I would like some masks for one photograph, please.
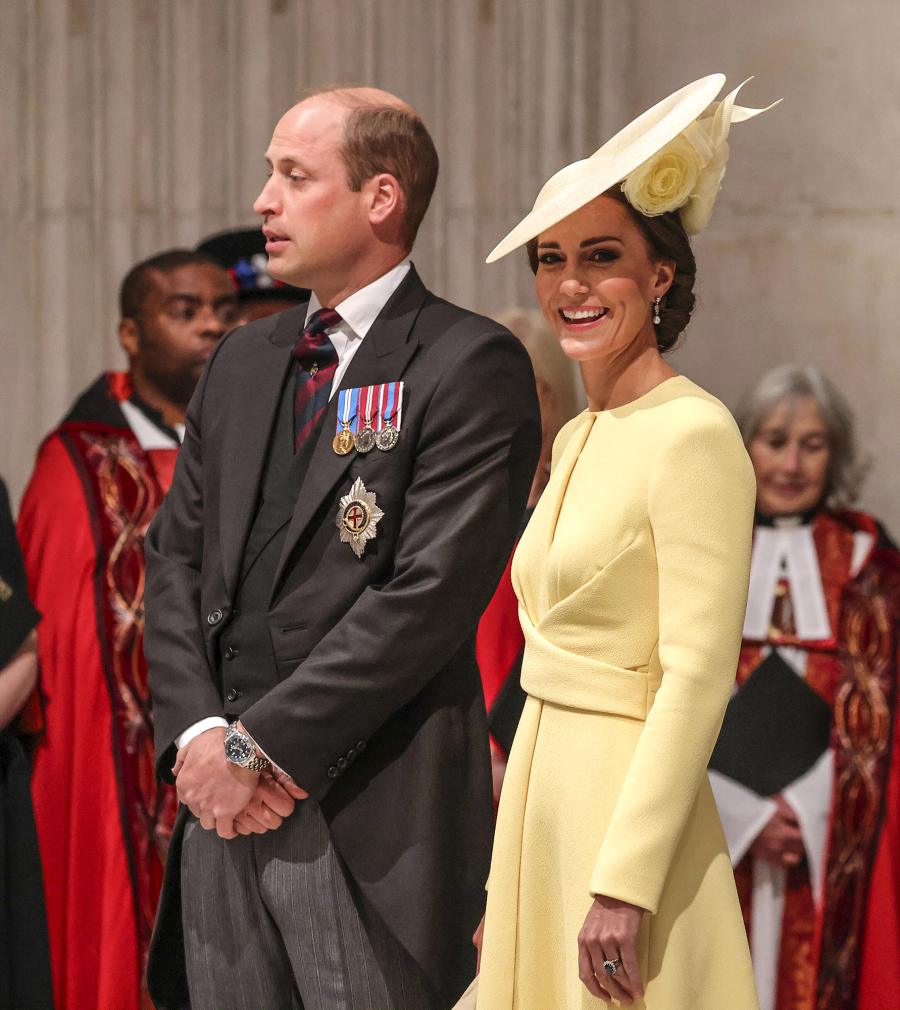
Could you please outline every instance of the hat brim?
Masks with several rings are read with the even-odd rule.
[[[689,84],[660,102],[628,124],[588,158],[568,165],[550,179],[541,190],[530,213],[506,235],[487,257],[486,263],[492,263],[518,248],[578,210],[624,179],[676,137],[703,113],[719,94],[726,80],[724,74],[713,74]]]

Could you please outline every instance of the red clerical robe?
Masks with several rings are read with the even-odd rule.
[[[781,791],[801,823],[806,859],[787,870],[753,859],[751,844],[771,815],[772,800],[711,775],[728,837],[753,952],[762,1010],[900,1010],[900,735],[898,723],[898,631],[900,627],[900,556],[871,517],[863,513],[820,511],[811,523],[757,528],[738,684],[744,684],[768,654],[774,651],[826,702],[832,713],[830,743],[814,766]]]
[[[158,786],[154,772],[153,740],[143,645],[144,535],[172,480],[178,437],[134,399],[127,374],[106,374],[84,393],[65,420],[43,443],[21,507],[19,530],[31,596],[44,616],[40,629],[40,691],[46,726],[34,757],[33,798],[44,873],[56,1010],[134,1010],[150,1006],[143,982],[146,954],[162,877],[163,859],[177,803],[171,786]]]
[[[492,598],[480,621],[476,641],[476,655],[482,680],[486,706],[489,712],[505,684],[524,647],[524,638],[518,618],[518,602],[511,582],[511,557]]]

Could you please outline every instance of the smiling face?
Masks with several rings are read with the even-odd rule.
[[[785,398],[768,413],[748,447],[757,478],[757,503],[759,511],[768,516],[798,515],[813,508],[822,500],[825,493],[830,457],[827,427],[812,396]]]
[[[352,269],[354,263],[373,241],[369,218],[370,196],[366,184],[357,192],[350,190],[341,150],[347,107],[325,95],[306,100],[288,111],[277,124],[266,157],[272,171],[253,209],[263,216],[270,273],[278,279],[328,295]]]
[[[621,353],[634,345],[655,346],[651,308],[655,298],[664,296],[674,278],[674,264],[668,260],[653,261],[648,243],[624,204],[604,194],[538,236],[536,290],[540,308],[567,355],[581,362]]]

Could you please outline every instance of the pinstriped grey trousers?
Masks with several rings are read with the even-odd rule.
[[[420,968],[376,916],[352,891],[318,806],[310,800],[301,803],[277,831],[225,840],[203,829],[192,816],[186,825],[182,854],[182,908],[187,970],[192,1010],[437,1010],[437,1003]]]

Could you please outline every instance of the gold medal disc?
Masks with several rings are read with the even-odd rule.
[[[348,429],[343,429],[335,435],[332,444],[333,450],[337,455],[342,456],[349,454],[355,448],[355,437],[353,432]]]

